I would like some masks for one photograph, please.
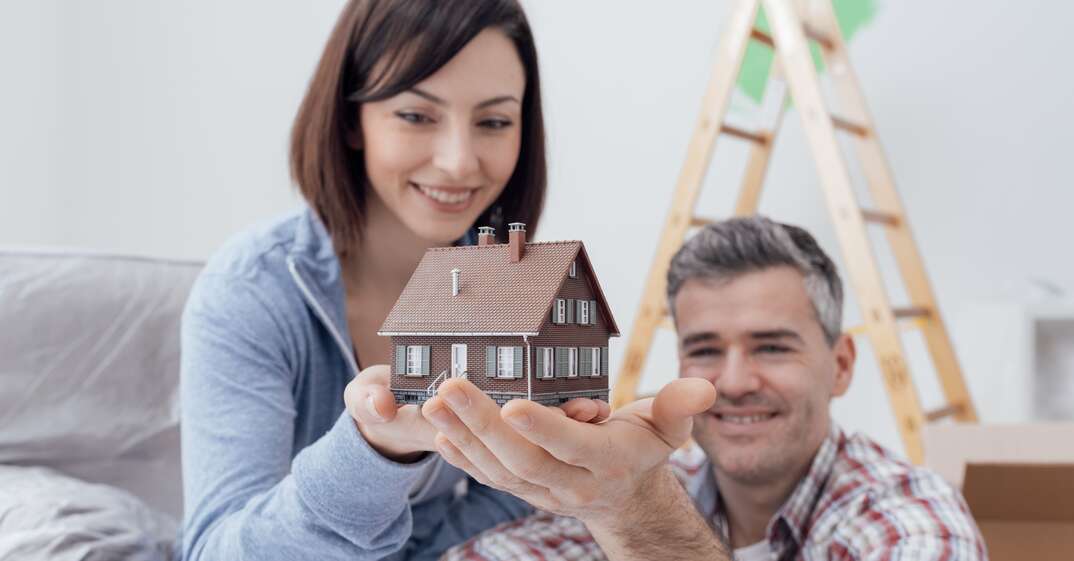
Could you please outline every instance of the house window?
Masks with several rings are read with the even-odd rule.
[[[514,377],[515,356],[514,355],[515,347],[500,347],[497,349],[498,355],[498,359],[497,376],[505,378],[510,378]]]
[[[595,377],[600,376],[601,372],[600,348],[596,347],[592,348],[587,348],[583,350],[591,356],[587,365],[590,371],[582,373]]]
[[[576,278],[577,274],[576,262],[572,261],[569,271],[569,277],[572,278]]]
[[[561,324],[566,322],[566,299],[556,299],[556,322]]]
[[[406,375],[411,376],[420,376],[423,374],[422,361],[422,346],[406,346]]]
[[[541,354],[541,362],[542,360],[541,370],[538,375],[543,378],[552,378],[554,375],[555,360],[554,355],[554,349],[550,347],[537,349]]]
[[[582,325],[589,325],[589,301],[579,300],[578,303],[578,323]]]
[[[578,374],[578,349],[573,347],[568,349],[568,377],[576,377]]]

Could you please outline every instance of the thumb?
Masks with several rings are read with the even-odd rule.
[[[662,388],[653,401],[651,412],[653,426],[671,446],[677,447],[686,442],[692,428],[692,417],[710,408],[716,399],[715,387],[708,381],[696,378],[681,378],[673,381]]]

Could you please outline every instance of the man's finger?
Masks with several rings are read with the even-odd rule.
[[[597,426],[576,421],[566,416],[557,414],[530,401],[524,400],[512,400],[503,407],[501,413],[502,418],[513,427],[528,441],[544,450],[562,462],[577,469],[588,468],[591,460],[595,459],[594,454],[590,448],[595,442],[600,442],[602,437]]]
[[[681,378],[673,381],[662,388],[651,404],[651,417],[654,428],[663,439],[674,447],[678,447],[689,438],[692,425],[692,417],[710,408],[716,399],[715,387],[710,382],[697,378]]]

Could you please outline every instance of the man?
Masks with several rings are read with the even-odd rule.
[[[985,559],[983,541],[960,495],[935,474],[907,464],[863,436],[847,436],[830,419],[829,401],[847,392],[856,355],[853,340],[841,332],[842,283],[831,260],[805,230],[757,217],[728,220],[703,229],[674,256],[668,275],[668,300],[679,336],[680,377],[654,398],[617,410],[605,423],[585,424],[526,401],[512,401],[500,411],[465,380],[447,382],[422,411],[439,431],[435,441],[443,457],[481,482],[511,492],[543,510],[571,516],[582,522],[609,559],[678,559]],[[562,536],[574,532],[575,552],[594,551],[567,519],[541,516],[480,537],[448,555],[518,557],[517,551],[537,552],[545,558],[579,559],[540,534],[552,528]],[[664,458],[685,441],[691,431],[698,450],[676,454],[680,486]]]

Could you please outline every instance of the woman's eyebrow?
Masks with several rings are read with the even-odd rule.
[[[475,108],[483,108],[501,103],[512,101],[516,103],[521,103],[515,96],[509,95],[504,95],[488,99],[477,104]],[[408,89],[409,92],[419,96],[437,105],[446,105],[447,103],[444,99],[416,87]]]

